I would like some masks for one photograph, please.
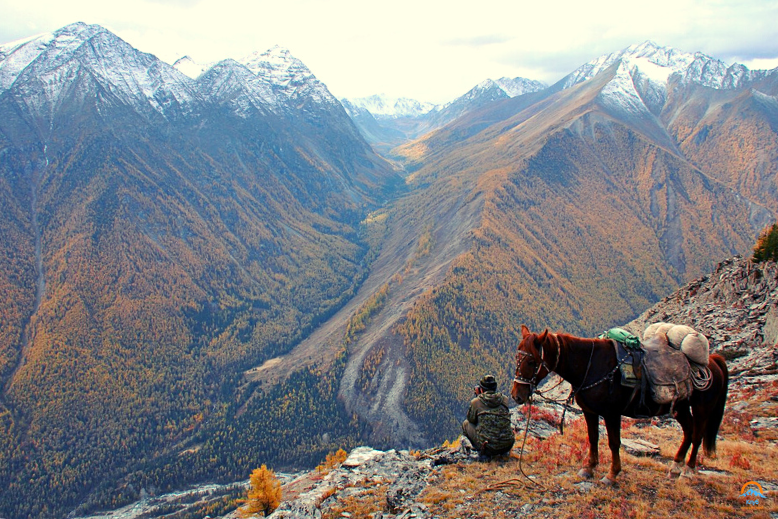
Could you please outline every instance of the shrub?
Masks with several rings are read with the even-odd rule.
[[[280,483],[276,477],[274,471],[269,469],[264,464],[259,468],[254,470],[250,477],[250,487],[248,493],[247,505],[240,511],[244,517],[260,513],[266,516],[271,514],[279,505],[281,501],[282,492]]]
[[[758,263],[767,260],[778,261],[778,223],[776,223],[771,226],[766,227],[762,232],[757,240],[754,250],[753,261]]]
[[[348,453],[341,448],[336,452],[327,454],[326,459],[321,464],[316,467],[317,472],[323,475],[325,475],[335,468],[341,465],[348,457]]]

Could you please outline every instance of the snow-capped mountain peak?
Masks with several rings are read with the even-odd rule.
[[[545,83],[520,77],[513,78],[503,77],[494,81],[494,83],[502,89],[509,97],[513,97],[541,90],[547,87]]]
[[[400,98],[388,96],[382,93],[366,97],[349,99],[348,101],[358,108],[362,108],[367,110],[376,117],[385,118],[416,117],[427,113],[435,109],[436,105],[432,103],[418,101],[410,98],[400,97]]]
[[[7,90],[24,70],[45,52],[54,60],[60,55],[67,54],[87,40],[97,34],[106,30],[96,25],[89,25],[79,22],[64,27],[53,33],[48,33],[35,36],[0,45],[0,91]]]
[[[0,86],[3,90],[14,89],[26,99],[26,106],[34,116],[50,119],[65,98],[95,99],[99,110],[117,104],[132,106],[140,113],[157,113],[167,116],[187,111],[193,100],[197,97],[194,82],[152,55],[140,52],[103,27],[78,22],[64,27],[49,35],[45,35],[25,41],[3,45],[0,57]]]
[[[238,61],[263,81],[273,87],[276,94],[286,99],[309,98],[317,102],[335,105],[339,105],[338,101],[332,95],[324,84],[319,81],[303,62],[293,56],[289,50],[277,45],[262,53],[256,52]]]
[[[741,88],[765,76],[768,71],[752,71],[740,64],[730,65],[701,53],[688,53],[669,47],[663,47],[649,41],[632,45],[620,51],[601,56],[581,66],[561,81],[562,88],[569,88],[593,78],[610,68],[616,66],[615,74],[600,96],[606,105],[622,110],[634,115],[640,112],[649,112],[657,116],[664,106],[668,95],[668,87],[673,81],[680,85],[697,85],[714,89],[734,89]]]
[[[564,82],[564,88],[568,88],[594,77],[619,61],[623,62],[629,71],[637,68],[650,80],[657,83],[666,84],[669,77],[674,73],[681,73],[687,69],[696,58],[694,54],[684,53],[672,48],[662,47],[650,41],[640,44],[632,45],[620,51],[601,56],[583,65],[571,73]]]
[[[692,83],[716,89],[725,89],[740,88],[746,83],[764,75],[764,71],[750,71],[744,65],[738,64],[729,65],[720,60],[711,57],[699,52],[690,53],[669,47],[660,46],[653,42],[647,41],[640,44],[632,45],[620,51],[601,56],[583,65],[566,77],[562,88],[568,88],[592,78],[620,60],[624,64],[632,77],[649,81],[658,87],[664,88],[675,74],[683,83]]]

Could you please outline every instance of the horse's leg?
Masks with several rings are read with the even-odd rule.
[[[698,418],[696,419],[692,418],[691,421],[692,425],[691,444],[692,448],[686,465],[681,473],[681,477],[692,477],[696,472],[696,466],[699,448],[702,442],[702,438],[705,430],[705,423]],[[703,413],[698,413],[697,416],[699,416]]]
[[[607,485],[613,485],[617,477],[621,470],[620,451],[620,439],[621,415],[608,415],[604,419],[608,436],[608,442],[612,457],[611,469],[608,475],[602,478],[601,482]]]
[[[683,440],[675,456],[667,477],[677,476],[681,474],[684,468],[684,460],[689,448],[692,444],[693,430],[693,420],[690,412],[690,408],[687,404],[676,409],[674,416],[681,426],[683,433]]]
[[[587,479],[593,477],[595,467],[598,465],[599,457],[598,449],[599,433],[599,415],[588,412],[584,412],[587,428],[589,444],[589,456],[588,463],[579,471],[578,475],[583,478]]]

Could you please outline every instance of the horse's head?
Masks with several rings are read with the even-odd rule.
[[[522,340],[517,348],[516,359],[516,369],[511,392],[512,397],[519,405],[526,402],[539,384],[552,370],[546,363],[544,345],[549,337],[548,329],[540,334],[531,333],[527,327],[522,324]]]

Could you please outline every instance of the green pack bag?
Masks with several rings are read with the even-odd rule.
[[[629,350],[641,350],[641,343],[640,338],[625,330],[620,328],[611,328],[599,337],[614,340],[622,344]]]

